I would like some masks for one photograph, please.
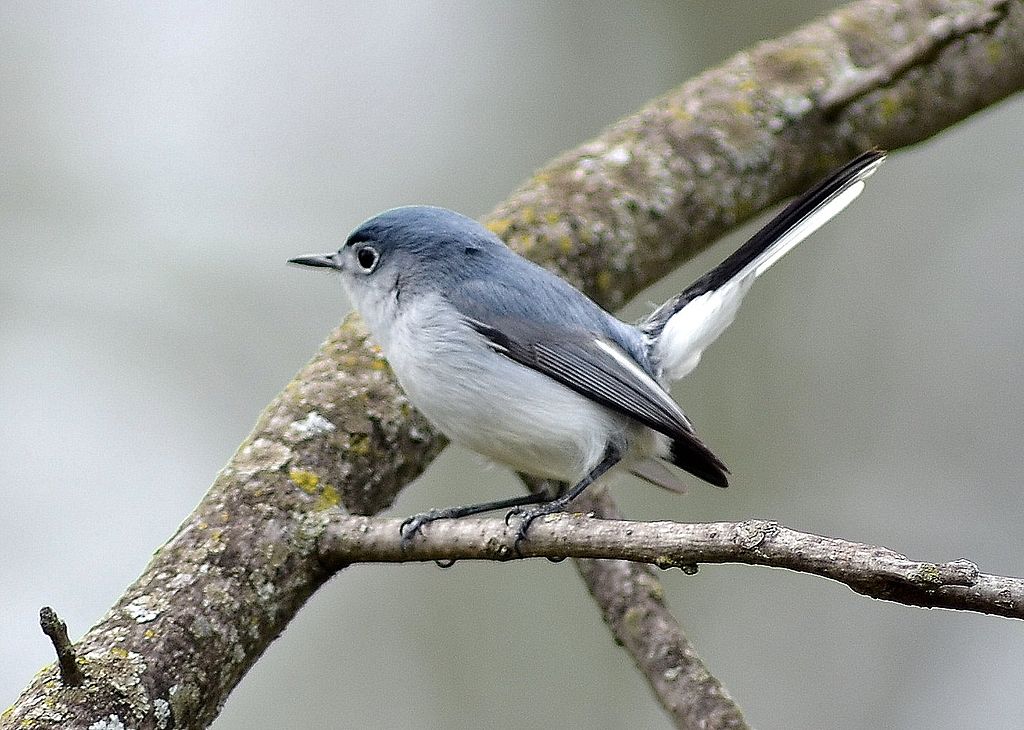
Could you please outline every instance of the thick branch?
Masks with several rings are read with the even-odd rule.
[[[820,95],[818,102],[824,116],[838,113],[860,98],[874,91],[890,85],[902,76],[920,68],[942,48],[971,34],[985,31],[1004,17],[1012,0],[990,0],[981,7],[973,5],[958,14],[947,14],[938,16],[929,22],[922,33],[875,65],[855,71]]]
[[[618,559],[596,559],[576,555],[575,564],[617,642],[624,647],[652,689],[657,699],[679,728],[715,728],[741,730],[748,727],[739,708],[732,700],[727,690],[707,669],[664,600],[665,591],[651,567],[640,562]],[[572,509],[607,520],[617,520],[623,517],[605,488],[591,488],[573,503]],[[537,485],[527,482],[531,489]]]
[[[434,522],[412,540],[404,540],[396,533],[400,520],[344,516],[333,519],[320,546],[321,558],[330,563],[484,560],[505,561],[518,558],[578,558],[631,561],[693,573],[701,563],[737,563],[782,568],[836,580],[869,597],[918,607],[955,609],[1024,620],[1024,579],[981,573],[975,564],[963,559],[942,563],[914,561],[890,549],[797,531],[766,520],[690,524],[665,521],[651,522],[599,519],[581,514],[557,514],[531,525],[530,538],[514,550],[515,524],[507,527],[502,519],[469,518]]]
[[[488,218],[489,226],[529,256],[563,273],[606,306],[617,307],[668,269],[695,254],[730,227],[787,196],[857,150],[877,146],[891,149],[922,140],[1024,86],[1024,6],[1017,0],[1001,5],[975,0],[863,0],[780,39],[759,46],[681,86],[545,168]],[[55,667],[40,673],[0,721],[0,727],[86,727],[108,717],[135,728],[204,727],[214,718],[229,692],[334,568],[320,563],[317,545],[337,508],[368,515],[389,504],[444,446],[444,441],[410,407],[356,320],[335,330],[320,351],[271,404],[195,510],[108,613],[76,646],[86,681],[72,692],[55,679]],[[937,18],[995,13],[983,23],[953,23],[953,33],[934,35]],[[829,93],[865,71],[870,81],[846,96]],[[694,685],[681,694],[699,705],[705,685]],[[928,53],[905,53],[925,35]],[[876,68],[899,68],[899,74],[869,74]],[[723,694],[724,716],[737,716]]]

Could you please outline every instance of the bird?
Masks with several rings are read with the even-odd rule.
[[[557,497],[534,493],[470,505],[437,509],[415,515],[402,522],[401,534],[408,539],[432,522],[507,508],[506,523],[519,516],[516,545],[526,538],[530,524],[539,517],[566,509],[588,486],[614,468],[626,470],[658,486],[682,492],[684,484],[666,463],[720,488],[729,485],[729,468],[703,441],[667,387],[688,374],[699,364],[703,351],[729,326],[752,283],[781,257],[855,200],[886,155],[869,149],[798,196],[720,264],[633,325],[616,318],[562,278],[512,251],[497,235],[473,219],[444,208],[419,205],[391,208],[359,224],[336,252],[290,258],[290,264],[333,270],[410,400],[449,439],[524,474],[569,484]]]

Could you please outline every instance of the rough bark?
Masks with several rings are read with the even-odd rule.
[[[894,148],[920,141],[1024,86],[1024,8],[1020,1],[863,0],[777,40],[757,46],[672,91],[545,168],[486,219],[489,226],[525,254],[561,272],[607,307],[618,305],[734,225],[791,194],[829,168],[869,146]],[[75,645],[85,681],[77,687],[64,686],[55,667],[44,668],[0,719],[0,727],[163,728],[208,726],[233,687],[305,601],[338,566],[324,564],[318,547],[338,509],[368,515],[391,503],[399,490],[422,470],[446,443],[409,406],[358,322],[352,318],[334,332],[315,357],[262,413],[256,426],[198,506],[103,619]],[[704,707],[708,717],[740,717],[726,694],[719,695],[718,714],[708,707],[707,685],[681,682],[673,704]],[[684,710],[672,717],[681,728],[702,724]],[[616,581],[614,563],[601,580]]]
[[[575,562],[582,579],[602,612],[603,617],[615,639],[630,655],[637,668],[651,687],[655,696],[678,728],[709,728],[737,730],[748,727],[739,708],[726,689],[708,669],[665,602],[662,585],[650,566],[626,559],[598,559],[594,556],[577,555]],[[573,509],[594,515],[600,523],[622,518],[617,506],[605,489],[592,489],[576,500]]]
[[[796,531],[769,520],[749,520],[733,523],[634,522],[575,513],[548,516],[531,526],[530,539],[514,546],[516,531],[499,518],[479,518],[433,523],[416,540],[404,541],[394,532],[401,520],[343,516],[334,518],[320,546],[322,558],[329,563],[486,560],[503,561],[522,558],[578,558],[583,565],[619,562],[628,567],[642,562],[663,569],[678,568],[688,574],[696,573],[699,564],[737,563],[782,568],[835,580],[868,597],[912,606],[968,611],[1024,620],[1024,578],[985,574],[972,562],[963,558],[945,562],[916,561],[888,548]],[[617,622],[634,612],[617,636],[625,640],[625,633],[639,629],[641,613],[635,613],[635,602],[625,610],[612,611]],[[661,665],[658,670],[678,676],[682,669],[677,665]],[[656,585],[644,587],[653,597],[660,601]],[[610,605],[623,598],[615,593],[607,599]],[[631,584],[646,582],[646,578],[633,578]]]

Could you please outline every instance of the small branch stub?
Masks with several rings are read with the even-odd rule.
[[[40,609],[40,625],[43,631],[50,639],[56,651],[61,678],[64,683],[69,686],[78,686],[84,682],[84,676],[77,662],[77,656],[73,645],[68,636],[66,623],[62,621],[51,607],[46,606]]]

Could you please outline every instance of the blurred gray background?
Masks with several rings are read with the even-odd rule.
[[[310,355],[347,308],[335,281],[283,265],[290,255],[335,248],[352,225],[383,208],[418,201],[482,215],[541,164],[669,88],[761,38],[778,35],[834,6],[829,2],[495,3],[43,3],[0,3],[0,424],[0,550],[0,708],[53,656],[35,618],[40,605],[55,605],[76,637],[97,620],[196,502],[269,400]],[[1022,99],[1017,97],[888,162],[852,208],[781,263],[755,287],[736,323],[676,394],[736,476],[729,491],[696,488],[683,499],[624,479],[613,490],[632,517],[689,520],[771,518],[798,529],[886,545],[923,560],[973,559],[988,572],[1024,575],[1021,498],[1024,314]],[[362,566],[347,570],[316,595],[232,695],[215,727],[662,727],[668,724],[624,653],[614,645],[570,564]],[[1020,728],[1024,722],[1024,630],[1010,620],[881,604],[821,579],[761,568],[706,566],[696,575],[662,574],[672,606],[703,656],[758,727]],[[393,514],[504,496],[518,488],[512,477],[453,447],[403,495]],[[752,223],[639,299],[630,316],[674,293],[738,244]]]

